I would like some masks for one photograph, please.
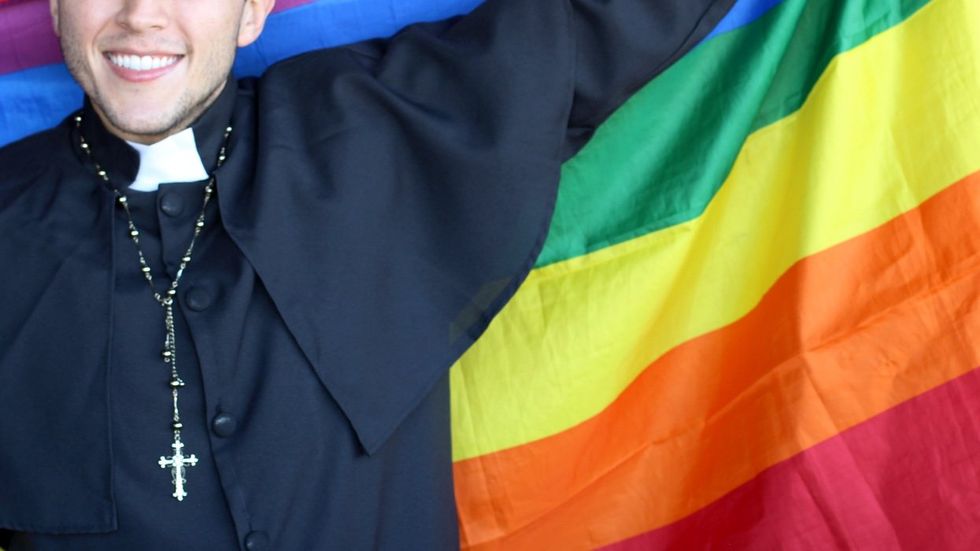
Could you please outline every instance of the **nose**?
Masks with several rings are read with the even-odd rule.
[[[121,26],[135,32],[139,32],[156,29],[160,29],[166,27],[169,21],[168,5],[172,4],[172,0],[122,0],[122,5],[116,17],[116,22]]]

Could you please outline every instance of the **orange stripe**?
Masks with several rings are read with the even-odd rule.
[[[782,276],[754,310],[736,323],[678,346],[648,367],[637,380],[602,413],[566,431],[529,444],[455,463],[455,472],[462,541],[465,547],[513,549],[576,549],[606,544],[668,524],[709,504],[771,466],[889,408],[957,376],[980,363],[980,176],[979,172],[941,192],[917,208],[868,233],[800,261]]]

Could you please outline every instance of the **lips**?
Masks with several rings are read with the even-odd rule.
[[[130,53],[108,52],[104,55],[110,66],[116,74],[125,80],[139,82],[155,79],[171,71],[184,57],[180,55],[156,54],[141,55]]]

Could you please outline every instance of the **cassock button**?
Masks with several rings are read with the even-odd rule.
[[[254,531],[247,534],[244,541],[244,546],[247,551],[265,551],[270,549],[270,541],[268,536],[265,532],[259,531]]]
[[[237,430],[237,421],[235,417],[226,413],[220,413],[213,418],[212,425],[213,432],[221,437],[229,437]]]
[[[185,294],[185,301],[188,307],[192,310],[198,312],[206,310],[212,304],[212,294],[203,288],[195,286],[188,289]]]
[[[183,199],[175,192],[171,192],[165,193],[160,197],[160,209],[167,215],[171,217],[176,217],[181,215],[184,211],[185,204]]]

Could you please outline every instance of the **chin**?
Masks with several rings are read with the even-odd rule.
[[[115,126],[127,134],[138,135],[152,136],[169,133],[167,132],[177,125],[177,121],[166,119],[129,118],[114,122]]]
[[[129,93],[117,94],[115,90],[107,90],[96,97],[90,96],[101,116],[122,138],[143,143],[152,143],[183,129],[191,123],[210,103],[218,95],[214,92],[201,96],[185,92],[174,95],[169,91],[147,89],[140,96]]]
[[[124,135],[119,136],[132,141],[144,141],[138,138],[145,138],[151,141],[161,139],[172,133],[173,129],[182,124],[185,118],[180,109],[176,108],[161,111],[151,112],[144,108],[128,107],[123,109],[108,107],[101,108],[108,123],[116,130]]]

